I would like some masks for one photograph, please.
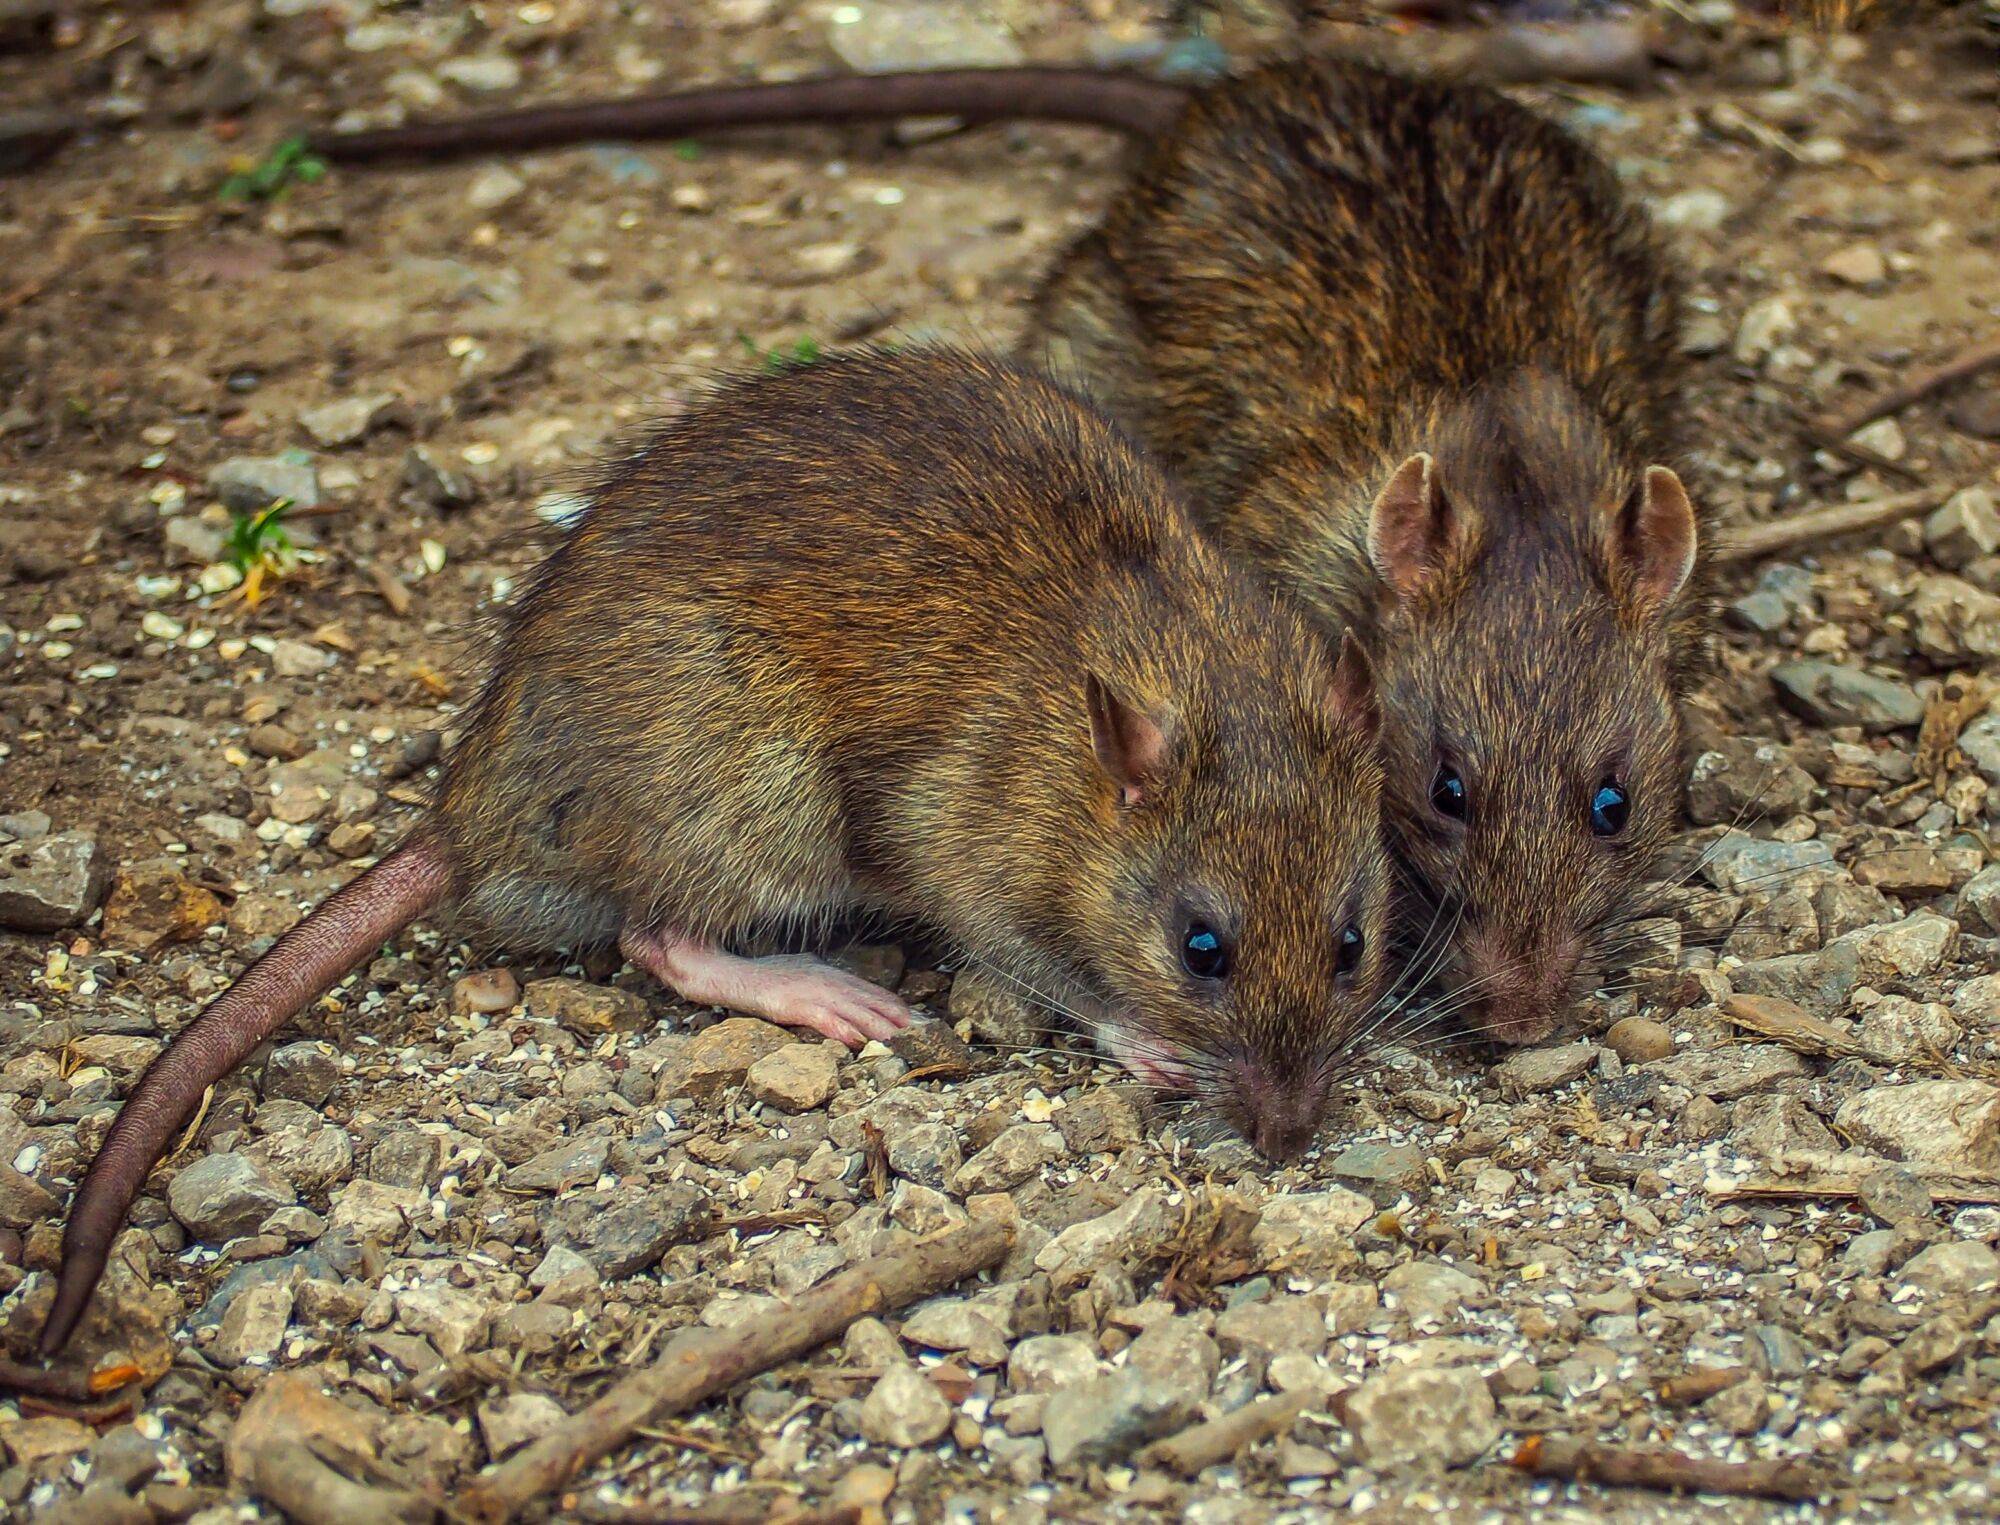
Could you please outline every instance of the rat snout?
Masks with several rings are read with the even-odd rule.
[[[1244,1058],[1235,1064],[1234,1099],[1239,1129],[1261,1155],[1274,1163],[1283,1164],[1305,1152],[1313,1144],[1326,1114],[1328,1099],[1326,1083],[1316,1075],[1288,1072],[1259,1058]]]
[[[1568,931],[1544,936],[1507,937],[1483,927],[1466,933],[1462,942],[1463,986],[1470,998],[1463,1020],[1491,1040],[1508,1045],[1532,1044],[1547,1037],[1564,1013],[1581,957],[1581,939]]]

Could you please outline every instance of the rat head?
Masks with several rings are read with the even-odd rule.
[[[1090,803],[1075,881],[1084,979],[1102,1013],[1100,1042],[1113,1057],[1151,1085],[1194,1093],[1273,1160],[1291,1158],[1309,1145],[1322,1122],[1333,1081],[1380,993],[1386,966],[1392,872],[1379,837],[1381,774],[1374,746],[1380,722],[1368,665],[1358,644],[1346,640],[1336,661],[1287,613],[1262,605],[1269,622],[1213,645],[1198,674],[1163,676],[1159,662],[1100,662],[1086,678]]]
[[[1444,946],[1442,969],[1469,1026],[1507,1044],[1544,1038],[1567,1008],[1579,978],[1680,818],[1680,702],[1690,645],[1687,589],[1697,561],[1697,518],[1679,479],[1667,467],[1621,468],[1590,447],[1593,437],[1558,408],[1532,422],[1510,417],[1475,441],[1444,432],[1439,456],[1414,455],[1396,468],[1372,504],[1366,550],[1384,590],[1376,646],[1384,724],[1385,816],[1407,891]]]

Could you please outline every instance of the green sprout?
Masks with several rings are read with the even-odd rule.
[[[265,580],[282,577],[296,565],[297,557],[293,542],[281,522],[294,505],[290,498],[281,498],[256,513],[237,513],[223,544],[223,559],[243,575],[240,593],[246,605],[254,607],[263,597]]]
[[[310,184],[324,177],[327,171],[326,162],[310,151],[307,140],[303,135],[295,135],[283,140],[258,161],[239,160],[237,169],[218,188],[218,197],[225,202],[245,202],[277,199],[293,184]]]
[[[821,359],[824,352],[818,341],[809,336],[802,337],[787,347],[782,345],[766,350],[760,347],[749,334],[738,332],[738,340],[752,356],[760,362],[768,372],[777,373],[791,368],[807,366]]]

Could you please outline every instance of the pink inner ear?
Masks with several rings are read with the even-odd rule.
[[[1367,548],[1372,563],[1385,582],[1401,596],[1412,596],[1448,561],[1454,531],[1450,506],[1441,488],[1433,459],[1421,452],[1409,457],[1395,472],[1373,503],[1368,524]]]
[[[1168,732],[1160,720],[1137,707],[1092,673],[1086,677],[1086,697],[1091,726],[1093,750],[1103,770],[1119,788],[1122,801],[1128,805],[1139,804],[1157,786],[1167,767],[1169,747]]]
[[[1332,681],[1332,700],[1336,714],[1371,738],[1379,732],[1381,719],[1371,665],[1362,647],[1351,632],[1344,631]]]
[[[1648,467],[1642,487],[1626,510],[1622,538],[1635,592],[1648,606],[1656,608],[1670,602],[1685,585],[1694,565],[1698,532],[1693,507],[1677,474],[1663,466]]]

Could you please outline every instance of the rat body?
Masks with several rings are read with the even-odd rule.
[[[1384,983],[1391,874],[1378,834],[1377,714],[1365,660],[1349,646],[1337,658],[1302,617],[1232,566],[1192,527],[1167,484],[1102,416],[1044,378],[966,354],[848,356],[724,390],[613,470],[511,616],[492,676],[445,764],[432,811],[407,841],[289,932],[172,1043],[135,1087],[76,1197],[44,1352],[59,1350],[83,1309],[131,1200],[206,1088],[411,919],[445,902],[515,946],[610,944],[683,996],[859,1043],[908,1020],[896,996],[812,959],[745,959],[725,950],[732,937],[866,907],[930,922],[971,957],[1090,1025],[1107,1051],[1144,1078],[1204,1095],[1267,1153],[1283,1158],[1311,1141],[1342,1054]]]
[[[1535,114],[1478,85],[1423,82],[1348,59],[1273,63],[1201,90],[1082,69],[967,70],[726,87],[587,106],[538,107],[320,141],[331,158],[381,158],[797,122],[846,123],[918,115],[1081,121],[1122,128],[1143,145],[1132,181],[1045,281],[1020,356],[1052,367],[1111,409],[1182,477],[1201,521],[1237,556],[1368,647],[1386,697],[1387,816],[1408,896],[1405,929],[1450,927],[1441,973],[1471,1026],[1504,1043],[1546,1037],[1621,921],[1679,815],[1680,703],[1696,668],[1708,621],[1699,516],[1674,472],[1678,284],[1651,231],[1592,151]]]

